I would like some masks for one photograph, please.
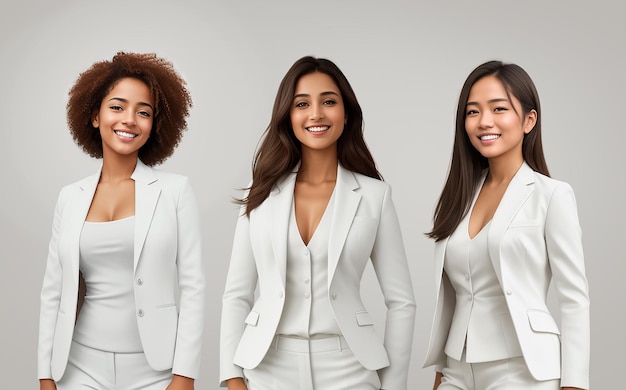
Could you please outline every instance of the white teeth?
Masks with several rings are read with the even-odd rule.
[[[319,126],[315,127],[306,127],[307,131],[312,132],[320,132],[328,130],[330,128],[327,126]]]
[[[480,140],[485,141],[492,140],[496,139],[500,137],[500,135],[492,134],[488,135],[480,136]]]
[[[123,137],[130,138],[134,138],[138,135],[122,131],[115,131],[116,134]]]

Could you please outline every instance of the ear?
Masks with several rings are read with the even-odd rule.
[[[98,112],[95,112],[92,116],[92,126],[97,129],[98,127],[99,129],[99,116]]]
[[[537,114],[536,110],[532,109],[526,116],[525,120],[523,124],[524,132],[525,134],[529,134],[534,128],[535,125],[537,121]]]

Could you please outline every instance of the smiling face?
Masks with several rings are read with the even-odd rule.
[[[337,141],[343,132],[346,121],[345,109],[341,93],[338,87],[331,77],[324,73],[316,72],[302,76],[297,82],[290,114],[291,125],[295,136],[300,141],[303,153],[306,149],[318,151],[337,150]]]
[[[495,159],[519,162],[523,161],[522,148],[522,143],[525,135],[532,131],[537,119],[537,114],[533,109],[529,113],[523,114],[520,102],[513,96],[506,91],[501,81],[494,76],[487,76],[480,79],[472,86],[466,107],[465,128],[471,143],[483,156],[491,161]]]
[[[99,129],[102,140],[103,152],[103,158],[118,156],[132,156],[137,157],[139,149],[145,144],[150,136],[153,122],[154,108],[154,101],[151,91],[145,83],[133,78],[123,78],[116,83],[103,99],[99,109],[92,121],[93,126]]]

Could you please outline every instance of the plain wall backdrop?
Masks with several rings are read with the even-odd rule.
[[[189,176],[200,202],[208,283],[208,314],[201,376],[197,382],[197,389],[217,389],[219,326],[222,295],[238,208],[230,202],[250,180],[252,158],[259,139],[268,124],[277,86],[290,65],[304,54],[330,58],[343,70],[356,92],[365,115],[365,136],[384,178],[391,184],[403,231],[418,307],[409,384],[411,389],[430,389],[434,372],[422,367],[434,303],[433,244],[422,235],[431,228],[432,212],[447,173],[453,137],[454,116],[459,90],[470,71],[487,60],[498,59],[522,65],[534,79],[542,101],[544,148],[552,176],[570,183],[577,195],[591,295],[592,348],[591,379],[593,389],[615,388],[623,366],[626,347],[623,279],[626,274],[626,200],[624,108],[626,104],[625,7],[620,1],[354,1],[167,1],[153,0],[69,1],[4,0],[0,6],[0,357],[1,388],[5,389],[35,389],[39,298],[55,202],[60,187],[94,173],[100,162],[85,156],[72,140],[65,121],[66,94],[78,75],[94,62],[111,58],[118,51],[154,52],[170,60],[187,81],[194,103],[187,131],[178,150],[161,168]],[[363,281],[363,295],[382,333],[385,306],[370,267]]]

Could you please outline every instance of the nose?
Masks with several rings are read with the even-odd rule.
[[[319,120],[323,118],[324,117],[322,105],[318,104],[313,104],[311,105],[310,114],[310,119],[313,120]]]
[[[481,113],[480,118],[479,124],[481,128],[490,128],[494,126],[492,113],[488,111]]]
[[[123,124],[127,126],[133,126],[136,124],[135,119],[135,113],[131,111],[133,110],[128,110],[122,121]]]

